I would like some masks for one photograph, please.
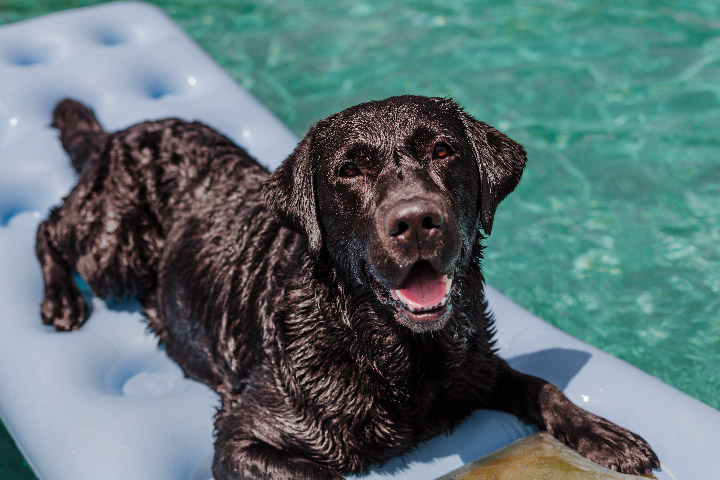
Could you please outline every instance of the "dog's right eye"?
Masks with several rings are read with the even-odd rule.
[[[446,158],[453,153],[452,149],[445,143],[439,143],[434,146],[433,152],[433,158],[440,159]]]
[[[340,175],[344,177],[355,177],[361,175],[361,170],[354,163],[350,162],[345,162],[342,166],[340,170]]]

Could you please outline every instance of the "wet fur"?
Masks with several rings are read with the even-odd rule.
[[[493,350],[492,319],[483,296],[481,228],[489,234],[496,206],[518,183],[526,159],[522,147],[487,125],[472,119],[450,100],[417,97],[400,97],[358,106],[315,124],[294,152],[272,176],[231,141],[203,124],[171,119],[139,124],[117,133],[104,133],[90,110],[70,100],[59,103],[53,120],[80,178],[70,194],[38,228],[37,249],[45,280],[42,319],[59,330],[75,330],[88,318],[89,311],[71,276],[76,270],[99,297],[139,297],[151,329],[189,377],[205,383],[220,394],[223,403],[216,417],[215,479],[342,478],[342,473],[358,472],[411,449],[420,442],[454,427],[478,407],[512,412],[525,422],[535,423],[595,462],[628,473],[648,473],[659,465],[656,456],[642,438],[573,405],[558,389],[543,380],[513,371]],[[365,142],[397,140],[391,124],[383,131],[389,138],[377,139],[372,132],[380,110],[395,112],[407,125],[444,123],[448,135],[459,138],[461,161],[473,164],[476,193],[459,203],[450,188],[438,189],[466,219],[460,227],[464,236],[461,264],[456,273],[451,312],[441,330],[419,333],[399,322],[395,305],[382,299],[354,256],[363,255],[368,243],[352,238],[364,212],[358,205],[350,209],[361,217],[348,220],[336,214],[332,189],[317,188],[322,167],[312,159],[327,154],[361,131]],[[370,189],[353,193],[365,199]]]

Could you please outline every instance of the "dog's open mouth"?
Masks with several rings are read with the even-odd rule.
[[[409,320],[416,322],[428,322],[436,320],[443,316],[448,309],[448,302],[452,286],[452,278],[446,275],[439,275],[427,262],[418,262],[411,269],[400,287],[390,291],[392,298],[401,304],[406,313]]]

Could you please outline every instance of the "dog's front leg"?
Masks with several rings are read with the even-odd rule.
[[[215,480],[333,480],[340,480],[345,479],[339,472],[289,451],[278,448],[251,436],[245,431],[247,427],[247,420],[236,423],[241,417],[232,415],[218,420],[215,445],[215,453],[213,465],[213,474]]]
[[[489,399],[489,408],[508,412],[513,414],[523,421],[533,423],[546,430],[559,440],[594,462],[613,470],[629,474],[649,475],[654,468],[659,468],[659,460],[647,442],[639,436],[605,419],[592,414],[575,405],[555,386],[540,378],[520,373],[502,361],[495,388]]]

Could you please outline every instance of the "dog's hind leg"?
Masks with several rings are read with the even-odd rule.
[[[64,218],[67,214],[67,209],[64,205],[52,210],[49,218],[41,223],[37,231],[36,242],[36,253],[41,265],[44,282],[44,294],[41,306],[41,315],[44,324],[54,326],[56,330],[62,331],[75,330],[83,324],[89,315],[89,309],[73,278],[73,272],[77,259],[70,257],[78,255],[74,244],[75,230],[72,224]],[[71,159],[75,171],[80,172],[84,165],[97,158],[107,139],[107,135],[102,129],[91,110],[77,102],[70,100],[64,100],[54,109],[52,125],[60,130],[60,139]]]
[[[154,275],[151,264],[155,256],[156,222],[137,196],[133,177],[123,170],[125,153],[121,147],[122,139],[109,146],[110,135],[103,131],[91,110],[73,100],[65,100],[56,107],[52,124],[60,130],[60,139],[79,175],[79,181],[60,206],[52,210],[49,218],[39,226],[36,241],[36,252],[42,267],[45,289],[41,310],[43,322],[60,330],[74,330],[80,327],[88,317],[88,307],[74,281],[73,272],[77,272],[90,287],[93,293],[103,298],[136,296],[154,287]],[[124,189],[117,191],[117,183],[123,183]]]
[[[87,284],[94,295],[104,299],[112,298],[119,299],[135,297],[143,300],[143,306],[153,305],[152,299],[155,286],[155,264],[161,241],[156,223],[150,215],[141,211],[132,198],[126,199],[95,187],[102,180],[96,175],[90,184],[81,183],[70,193],[61,206],[53,210],[49,218],[39,226],[37,234],[36,253],[41,264],[45,285],[45,291],[41,312],[44,323],[52,325],[58,330],[75,330],[83,324],[88,315],[88,308],[75,283],[73,272],[77,273]]]
[[[56,330],[61,331],[75,330],[81,326],[87,318],[89,314],[88,306],[77,287],[72,274],[72,268],[66,256],[59,252],[51,240],[51,226],[54,222],[55,211],[48,220],[42,222],[37,230],[36,253],[41,265],[44,282],[44,295],[41,306],[41,315],[44,324],[54,326]]]

